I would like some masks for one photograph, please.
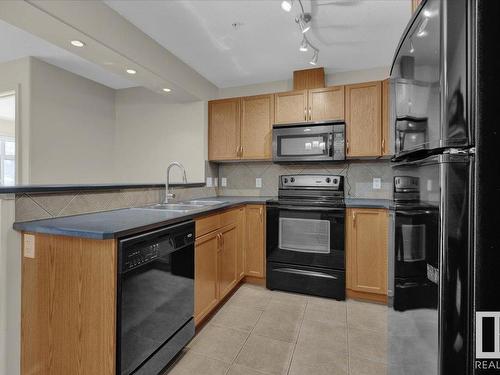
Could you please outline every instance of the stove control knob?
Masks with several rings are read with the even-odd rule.
[[[336,178],[333,179],[333,184],[337,185],[336,184],[338,183],[338,179]]]
[[[288,183],[288,178],[284,178],[284,183]]]
[[[295,178],[293,177],[291,177],[290,182],[293,183],[295,182]]]
[[[328,183],[332,182],[331,181],[331,180],[328,176],[326,179],[327,184]]]

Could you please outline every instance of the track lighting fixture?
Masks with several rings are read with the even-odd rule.
[[[310,30],[311,26],[311,22],[312,16],[308,13],[302,13],[299,18],[299,25],[303,34]]]
[[[310,62],[311,65],[317,65],[319,54],[319,50],[315,49],[314,48],[314,53],[312,58]]]
[[[304,36],[303,39],[300,45],[299,50],[303,52],[307,52],[308,50],[308,46],[309,44],[307,39],[304,34]]]

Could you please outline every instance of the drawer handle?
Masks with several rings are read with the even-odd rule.
[[[333,279],[337,280],[339,278],[338,277],[331,275],[325,273],[312,271],[302,270],[291,268],[278,268],[273,270],[277,272],[288,273],[289,273],[307,276],[319,277]]]

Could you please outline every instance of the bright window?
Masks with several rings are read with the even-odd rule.
[[[7,186],[16,184],[16,149],[15,126],[15,92],[8,92],[0,93],[0,186],[2,185]]]

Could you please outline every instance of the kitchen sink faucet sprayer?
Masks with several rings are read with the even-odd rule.
[[[169,193],[169,189],[170,171],[173,166],[176,166],[181,169],[183,177],[183,183],[187,183],[186,173],[185,169],[181,163],[177,162],[171,162],[167,168],[166,187],[165,197],[164,204],[167,204],[169,198],[175,198],[175,194],[173,193]]]

